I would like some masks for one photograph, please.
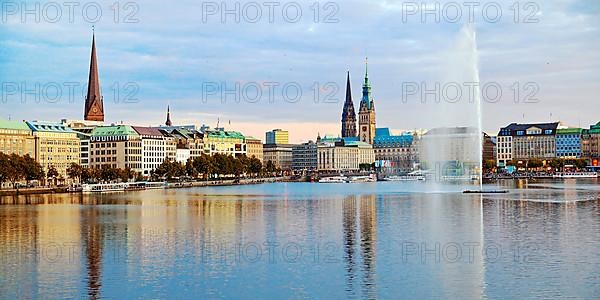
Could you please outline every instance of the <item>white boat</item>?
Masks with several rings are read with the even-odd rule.
[[[163,189],[167,187],[167,182],[145,182],[145,189]]]
[[[127,183],[110,183],[108,184],[83,184],[82,187],[82,192],[86,193],[103,192],[118,192],[125,191],[125,189],[130,185]]]
[[[598,173],[596,172],[560,172],[553,175],[553,178],[594,178],[598,177]]]
[[[406,175],[395,175],[389,176],[383,179],[385,181],[425,181],[426,179],[425,175],[417,174],[408,174]]]
[[[166,188],[167,184],[166,182],[128,182],[126,183],[119,183],[97,184],[83,184],[81,190],[85,193],[92,193],[113,192],[117,192],[137,190],[154,189],[162,189]]]
[[[376,182],[376,178],[375,178],[372,176],[353,176],[348,179],[349,184],[350,183],[359,183],[372,182]]]
[[[348,178],[344,176],[333,176],[331,177],[325,177],[320,179],[319,182],[320,183],[346,183],[348,180]]]

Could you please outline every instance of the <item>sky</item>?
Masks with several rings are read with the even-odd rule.
[[[377,126],[408,130],[441,126],[440,116],[459,125],[473,118],[474,111],[448,101],[451,91],[440,88],[439,103],[430,97],[421,102],[423,90],[456,82],[466,92],[464,76],[448,76],[473,71],[473,66],[457,51],[476,51],[462,48],[464,27],[476,32],[477,68],[481,86],[499,88],[501,96],[486,88],[487,96],[482,103],[482,124],[485,131],[495,135],[500,127],[515,122],[538,122],[561,121],[570,126],[586,127],[599,121],[598,104],[600,89],[600,1],[594,0],[523,1],[514,6],[514,0],[477,2],[472,14],[462,1],[422,1],[426,7],[416,7],[409,1],[350,0],[338,1],[276,1],[269,7],[262,2],[240,1],[211,2],[189,1],[116,1],[77,2],[72,8],[57,2],[40,2],[36,12],[35,1],[2,1],[0,36],[0,75],[1,89],[0,118],[39,120],[82,119],[93,26],[95,31],[101,85],[107,122],[149,126],[165,123],[167,104],[171,109],[171,118],[175,124],[218,125],[263,139],[265,131],[277,128],[289,130],[292,143],[314,139],[318,133],[338,135],[345,92],[346,72],[350,70],[354,105],[358,112],[366,56],[377,116]],[[405,96],[415,84],[420,88],[415,95]],[[74,86],[74,96],[69,96],[70,86]]]

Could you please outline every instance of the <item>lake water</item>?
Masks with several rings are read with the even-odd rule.
[[[376,183],[354,184],[280,183],[259,185],[162,190],[94,195],[62,194],[0,198],[0,298],[184,298],[462,298],[599,298],[600,288],[600,186],[596,180],[562,181],[529,180],[489,184],[485,187],[509,189],[511,193],[483,195],[461,194],[462,190],[475,187],[455,185],[436,186],[425,183]]]

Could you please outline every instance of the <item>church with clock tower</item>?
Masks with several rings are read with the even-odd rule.
[[[366,66],[364,82],[362,88],[362,97],[359,108],[358,117],[358,131],[356,125],[357,121],[351,94],[350,76],[348,71],[347,79],[346,98],[342,113],[341,128],[342,137],[347,140],[352,139],[371,144],[373,144],[376,130],[376,121],[374,101],[371,92],[371,87],[368,76],[368,60]]]
[[[374,100],[371,93],[371,87],[368,76],[368,60],[366,66],[364,82],[362,88],[362,98],[360,103],[358,123],[359,124],[358,137],[360,141],[372,144],[374,140],[375,136],[376,126],[376,120]]]

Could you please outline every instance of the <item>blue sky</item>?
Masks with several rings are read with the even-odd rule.
[[[288,128],[293,143],[314,138],[318,132],[338,134],[345,89],[345,72],[350,69],[355,106],[358,110],[365,56],[369,56],[369,73],[376,105],[378,126],[400,129],[431,128],[436,126],[435,114],[442,106],[411,99],[405,104],[402,100],[402,82],[442,82],[452,57],[448,54],[467,19],[468,7],[461,6],[463,15],[459,22],[435,21],[431,17],[423,23],[418,13],[402,20],[404,1],[357,1],[319,2],[319,21],[315,23],[313,1],[283,1],[274,10],[274,23],[269,22],[267,7],[261,5],[263,14],[256,23],[246,22],[243,17],[252,18],[254,13],[241,16],[238,24],[231,16],[223,23],[219,12],[202,20],[203,1],[136,1],[134,7],[124,5],[130,1],[119,2],[119,22],[115,22],[113,0],[95,2],[102,10],[102,16],[94,23],[82,17],[81,7],[91,2],[79,2],[71,23],[65,6],[57,23],[48,22],[54,15],[50,8],[40,14],[40,23],[29,16],[23,23],[20,12],[9,16],[4,9],[0,33],[0,81],[4,84],[25,83],[28,88],[56,83],[63,87],[63,96],[55,103],[43,100],[36,103],[31,95],[22,103],[22,91],[12,95],[3,90],[6,102],[0,101],[0,118],[58,120],[62,118],[81,119],[83,114],[83,87],[78,87],[74,102],[68,101],[66,83],[73,82],[83,84],[87,81],[92,28],[95,24],[100,75],[108,122],[121,122],[143,125],[156,125],[164,122],[166,106],[170,103],[173,122],[215,125],[218,119],[230,129],[263,138],[265,131],[274,128]],[[496,1],[503,13],[500,21],[493,23],[484,19],[480,8],[474,13],[479,54],[481,82],[498,82],[504,94],[498,103],[483,103],[484,129],[495,135],[500,127],[512,122],[560,120],[574,126],[587,126],[600,120],[600,114],[596,109],[600,90],[600,2],[593,0],[559,0],[534,2],[539,9],[520,7],[520,20],[533,11],[538,23],[515,23],[512,1]],[[235,102],[231,96],[222,104],[219,93],[203,101],[203,85],[224,83],[231,89],[237,82],[242,86],[252,83],[278,82],[272,104],[263,85],[263,95],[257,103]],[[538,103],[515,103],[510,88],[516,81],[522,86],[530,81],[539,86]],[[286,102],[281,95],[281,87],[287,83],[296,83],[302,88],[302,97],[295,103]],[[302,10],[300,20],[294,23],[284,20],[281,6],[296,2]],[[123,103],[123,98],[133,89],[125,90],[124,85],[131,82],[140,88],[135,94],[138,103]],[[340,88],[333,96],[339,103],[323,103],[323,98],[333,89],[323,89],[331,81]],[[337,7],[336,23],[324,23],[323,19]],[[319,103],[314,102],[314,83],[321,87]],[[137,9],[132,18],[138,23],[124,23],[125,16]],[[120,101],[115,102],[115,82],[120,86]],[[227,8],[233,8],[236,2],[226,1]],[[240,8],[251,2],[240,1]],[[449,1],[437,1],[444,7]],[[34,2],[24,2],[32,9]],[[437,2],[425,1],[430,7]],[[45,96],[41,88],[37,96]],[[491,1],[482,1],[480,7]]]

